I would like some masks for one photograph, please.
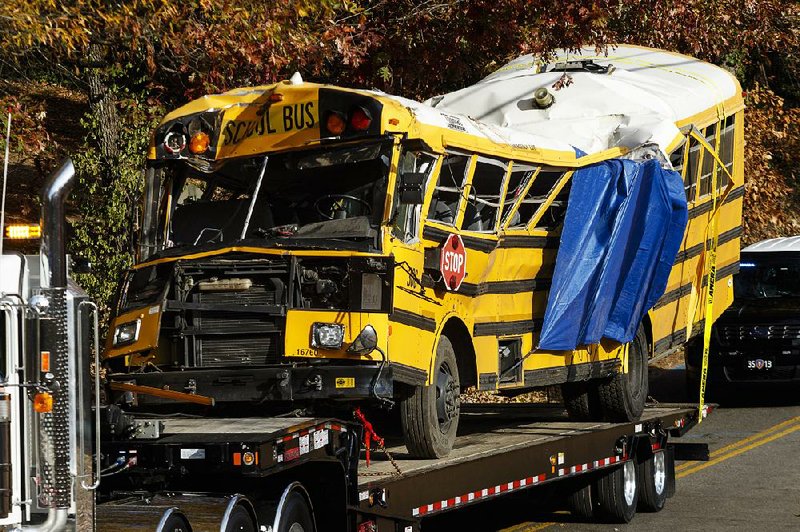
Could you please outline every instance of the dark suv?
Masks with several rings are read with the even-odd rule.
[[[708,381],[710,388],[722,389],[726,383],[781,382],[800,381],[800,236],[765,240],[742,249],[739,274],[734,277],[734,302],[714,324],[709,355]],[[691,389],[696,389],[700,378],[702,355],[702,334],[686,347],[687,381]]]

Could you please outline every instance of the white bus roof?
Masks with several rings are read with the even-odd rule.
[[[742,249],[742,252],[800,252],[800,236],[793,236],[791,237],[784,237],[768,239],[753,244]]]
[[[740,93],[739,84],[733,76],[722,68],[684,55],[636,46],[620,45],[609,49],[608,55],[599,54],[592,48],[585,48],[576,53],[561,50],[552,64],[544,65],[531,54],[515,59],[476,84],[424,102],[441,112],[465,115],[480,123],[546,139],[555,145],[568,144],[589,154],[620,146],[631,148],[650,142],[657,143],[664,152],[679,134],[676,124],[714,107],[721,113],[728,114],[733,109],[724,109],[723,104]],[[570,71],[571,83],[557,91],[552,87],[562,77],[566,62],[590,61],[599,67],[609,67],[605,72]],[[555,103],[547,109],[539,109],[533,103],[533,92],[539,88],[546,88],[555,97]]]

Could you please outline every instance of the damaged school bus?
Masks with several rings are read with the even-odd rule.
[[[519,58],[472,87],[421,103],[382,93],[303,82],[299,75],[280,83],[202,97],[169,114],[155,132],[148,159],[137,263],[122,280],[104,355],[113,397],[146,408],[194,403],[249,415],[273,406],[327,401],[399,403],[408,450],[420,457],[447,455],[458,427],[459,393],[467,387],[510,394],[559,383],[572,417],[636,420],[647,398],[647,360],[681,345],[700,331],[709,307],[714,320],[731,302],[731,276],[738,268],[742,190],[743,103],[739,84],[724,70],[679,54],[621,45],[604,56],[587,49],[542,65],[529,56]],[[716,272],[713,305],[705,305],[709,273]]]

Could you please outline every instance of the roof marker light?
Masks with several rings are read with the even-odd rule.
[[[179,153],[186,147],[186,138],[183,133],[176,131],[171,131],[166,134],[163,142],[163,146],[168,153],[173,154]]]
[[[326,121],[326,128],[331,134],[336,136],[340,135],[345,132],[346,126],[346,122],[344,117],[342,114],[335,111],[331,111],[327,116]]]
[[[201,154],[205,152],[209,147],[210,139],[208,134],[202,131],[199,131],[192,136],[189,145],[189,151],[194,154]]]
[[[368,110],[362,107],[357,107],[352,112],[350,116],[350,126],[357,131],[366,131],[370,126],[372,119],[371,115]]]

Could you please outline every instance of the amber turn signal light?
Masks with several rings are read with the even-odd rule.
[[[30,239],[36,239],[41,237],[41,227],[37,224],[11,224],[6,226],[5,233],[6,238],[15,240]]]
[[[344,116],[339,113],[335,112],[330,112],[327,117],[326,122],[326,127],[329,132],[333,135],[340,135],[345,132],[346,126],[346,122]]]
[[[208,148],[210,141],[209,135],[203,131],[199,131],[194,134],[191,138],[189,145],[189,149],[191,153],[196,154],[201,154],[205,152]]]
[[[35,393],[33,401],[34,411],[38,413],[48,413],[52,412],[53,408],[53,398],[51,394],[46,392]]]

